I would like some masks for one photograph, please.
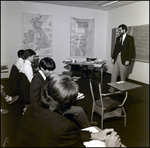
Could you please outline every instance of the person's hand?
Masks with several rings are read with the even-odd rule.
[[[125,64],[126,66],[129,65],[129,61],[125,61]]]
[[[114,64],[114,59],[111,60],[112,64]]]
[[[114,131],[113,130],[109,136],[108,134],[105,140],[105,146],[108,147],[121,147],[122,146],[120,137],[118,136],[120,135],[116,135],[118,134]]]
[[[91,133],[91,137],[93,140],[97,140],[104,141],[108,135],[110,133],[114,132],[114,129],[106,129],[102,130],[97,133]]]

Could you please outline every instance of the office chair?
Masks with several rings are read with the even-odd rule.
[[[89,80],[90,84],[90,88],[93,101],[91,117],[91,121],[93,121],[93,116],[94,112],[97,112],[100,116],[101,114],[101,129],[103,129],[103,123],[104,119],[114,117],[124,117],[124,126],[126,126],[126,113],[123,106],[127,98],[127,92],[124,99],[122,102],[122,103],[114,99],[118,94],[124,93],[119,91],[117,92],[105,94],[102,94],[101,90],[101,86],[100,82],[95,81],[91,79]],[[113,95],[115,95],[116,95],[116,96],[113,96],[113,99],[112,96]]]

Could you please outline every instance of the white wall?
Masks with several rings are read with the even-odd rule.
[[[147,24],[149,24],[149,1],[141,1],[109,11],[109,12],[105,11],[89,9],[80,8],[45,4],[31,2],[15,1],[1,1],[1,64],[8,64],[10,70],[12,64],[18,59],[16,54],[18,50],[22,48],[22,12],[36,13],[43,14],[48,14],[53,16],[53,55],[52,57],[55,61],[57,67],[55,71],[56,73],[60,73],[66,69],[62,68],[66,65],[62,61],[70,57],[70,21],[71,17],[74,17],[82,19],[95,19],[94,45],[94,56],[98,58],[107,60],[108,72],[111,73],[112,67],[110,56],[111,46],[111,34],[112,28],[116,28],[119,25],[123,23],[128,26],[132,25],[133,26]],[[149,63],[135,62],[132,74],[129,75],[129,78],[144,83],[149,84]],[[1,77],[8,77],[9,73],[7,74],[2,74]],[[85,58],[77,58],[77,60],[85,60]]]
[[[108,12],[108,26],[107,39],[106,52],[106,57],[108,69],[108,71],[110,74],[112,70],[111,57],[110,59],[111,46],[111,42],[112,28],[116,28],[122,23],[127,25],[128,26],[136,26],[140,25],[149,24],[149,1],[139,1],[139,2],[124,6],[120,8],[114,9]],[[141,82],[148,84],[149,84],[149,63],[147,63],[135,61],[132,72],[129,76],[129,79],[135,80]]]
[[[90,9],[77,8],[73,7],[62,6],[47,4],[36,3],[32,2],[8,1],[2,1],[1,4],[1,20],[2,24],[1,35],[1,49],[2,64],[8,64],[10,69],[17,58],[16,54],[18,50],[22,48],[22,11],[27,12],[37,14],[35,13],[43,14],[47,14],[52,15],[53,19],[53,54],[52,58],[54,59],[56,63],[56,67],[57,67],[55,71],[56,73],[60,73],[66,69],[62,69],[65,65],[66,64],[62,63],[65,59],[70,57],[70,23],[71,17],[75,17],[81,19],[95,19],[94,38],[94,56],[101,59],[105,59],[106,55],[106,43],[107,21],[108,13],[109,12]],[[79,58],[76,60],[85,60],[85,58]],[[4,77],[8,77],[8,73],[7,75],[1,75]]]

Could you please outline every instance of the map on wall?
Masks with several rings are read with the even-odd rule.
[[[70,56],[73,57],[81,57],[94,56],[94,19],[79,19],[71,17],[71,24],[70,45]]]
[[[26,49],[33,49],[36,53],[36,54],[40,56],[41,55],[52,55],[52,17],[51,15],[35,14],[23,12],[22,14],[23,18],[23,48]]]

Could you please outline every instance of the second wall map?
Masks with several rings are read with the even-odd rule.
[[[73,57],[80,57],[93,56],[94,54],[94,19],[81,19],[73,18],[72,16],[71,21],[71,28],[70,33],[71,31],[70,38],[70,56]]]

